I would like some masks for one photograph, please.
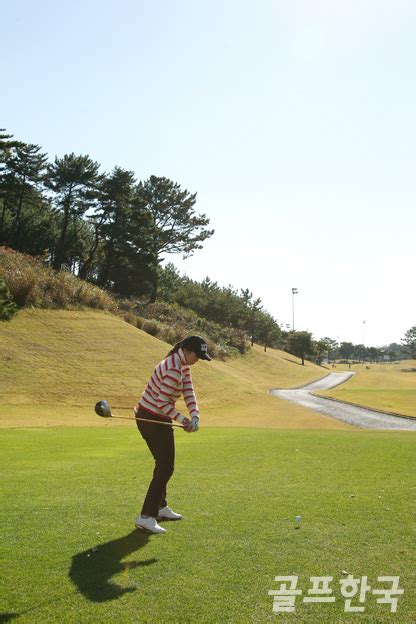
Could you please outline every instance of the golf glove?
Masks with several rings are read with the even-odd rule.
[[[183,420],[181,423],[185,431],[189,433],[192,431],[192,423],[190,419],[186,417],[185,416]]]
[[[199,416],[193,415],[191,421],[191,432],[195,432],[199,430]]]

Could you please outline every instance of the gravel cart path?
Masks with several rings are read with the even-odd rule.
[[[383,429],[416,431],[416,419],[394,416],[382,412],[378,412],[356,406],[343,403],[320,397],[314,396],[311,392],[330,389],[347,381],[352,377],[354,373],[344,372],[346,373],[332,373],[322,379],[298,389],[276,389],[270,390],[270,394],[311,409],[323,414],[359,427]]]

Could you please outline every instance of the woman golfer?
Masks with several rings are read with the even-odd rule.
[[[166,533],[165,529],[158,524],[157,519],[179,520],[183,516],[169,509],[166,499],[166,486],[174,470],[174,459],[175,455],[173,421],[181,424],[188,433],[199,430],[199,412],[192,382],[190,367],[200,359],[211,361],[208,354],[206,341],[201,336],[189,336],[177,344],[156,367],[135,411],[137,418],[161,421],[162,424],[136,420],[137,427],[148,446],[155,460],[155,467],[141,513],[135,520],[136,527],[155,533]],[[175,408],[175,403],[182,393],[190,416],[186,417]]]

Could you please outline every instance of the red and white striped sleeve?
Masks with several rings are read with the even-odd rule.
[[[179,393],[178,388],[180,388],[182,377],[180,367],[174,356],[170,356],[160,364],[159,373],[158,393],[155,399],[157,408],[164,414],[173,420],[182,423],[185,418],[175,407],[175,401],[178,397]]]
[[[191,368],[187,367],[183,369],[184,376],[183,379],[183,394],[186,405],[189,413],[191,417],[195,416],[199,417],[199,410],[193,386],[192,378],[190,369]]]

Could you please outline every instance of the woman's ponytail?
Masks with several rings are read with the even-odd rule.
[[[183,342],[183,340],[182,340],[178,342],[174,345],[174,346],[168,353],[166,356],[167,358],[175,353],[177,353],[182,346]]]

